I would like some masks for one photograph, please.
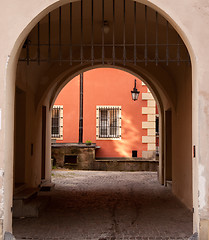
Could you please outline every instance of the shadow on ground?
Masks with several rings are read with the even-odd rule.
[[[192,235],[192,213],[181,204],[171,193],[171,189],[161,186],[157,181],[157,174],[150,172],[103,172],[81,171],[53,171],[52,181],[57,185],[52,192],[43,194],[51,196],[50,201],[46,208],[41,212],[39,218],[14,219],[13,224],[13,230],[14,234],[17,239],[97,239],[101,240],[110,239],[186,239]]]

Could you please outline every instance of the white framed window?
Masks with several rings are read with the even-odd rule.
[[[98,140],[102,140],[117,139],[117,140],[121,139],[121,106],[97,106],[96,109],[96,139]]]
[[[54,139],[62,140],[63,138],[63,106],[61,105],[54,105],[52,111],[52,115],[51,132],[51,138]]]

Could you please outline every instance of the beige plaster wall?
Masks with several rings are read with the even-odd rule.
[[[179,67],[177,67],[178,71],[175,77],[179,79],[176,87],[178,90],[178,101],[175,109],[172,109],[172,122],[173,126],[172,131],[172,181],[173,193],[191,210],[193,206],[192,181],[192,97],[191,74],[191,68],[186,64]]]
[[[196,156],[193,160],[193,180],[195,216],[194,223],[194,231],[199,230],[199,219],[209,220],[209,178],[208,149],[209,135],[206,133],[209,132],[209,116],[208,112],[209,88],[209,82],[207,79],[209,72],[208,64],[209,60],[209,49],[208,45],[209,33],[208,29],[209,17],[209,5],[208,1],[202,0],[179,0],[175,1],[171,0],[150,0],[145,3],[152,6],[158,6],[158,10],[170,20],[179,32],[185,41],[192,57],[192,88],[193,106],[192,104],[193,128],[193,143],[196,147]],[[47,1],[36,0],[22,0],[20,5],[18,1],[12,0],[10,2],[2,1],[0,4],[0,12],[1,16],[0,23],[0,30],[1,34],[0,43],[0,49],[1,53],[0,58],[0,106],[1,112],[0,145],[0,177],[4,175],[0,193],[0,202],[1,206],[0,219],[4,219],[4,231],[11,231],[11,211],[12,187],[13,145],[11,144],[13,141],[14,117],[14,96],[16,72],[16,59],[18,48],[30,30],[39,19],[49,11],[47,9],[41,16],[41,12],[50,6],[55,7],[68,1],[46,0]],[[39,142],[40,133],[36,133],[34,141]],[[40,120],[39,113],[35,119]],[[38,120],[36,124],[41,124]],[[199,192],[199,201],[198,198],[198,190]],[[200,207],[198,209],[198,202]]]

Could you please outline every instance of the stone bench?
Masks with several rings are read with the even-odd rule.
[[[37,197],[39,189],[37,188],[27,188],[23,190],[22,190],[19,192],[14,194],[13,199],[13,217],[19,218],[22,217],[37,217],[38,215],[39,205],[37,201]]]

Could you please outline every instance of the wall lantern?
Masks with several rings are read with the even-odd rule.
[[[133,90],[134,91],[131,91],[132,96],[132,100],[136,101],[138,98],[140,91],[137,91],[136,84],[136,78],[135,80],[135,84]]]

